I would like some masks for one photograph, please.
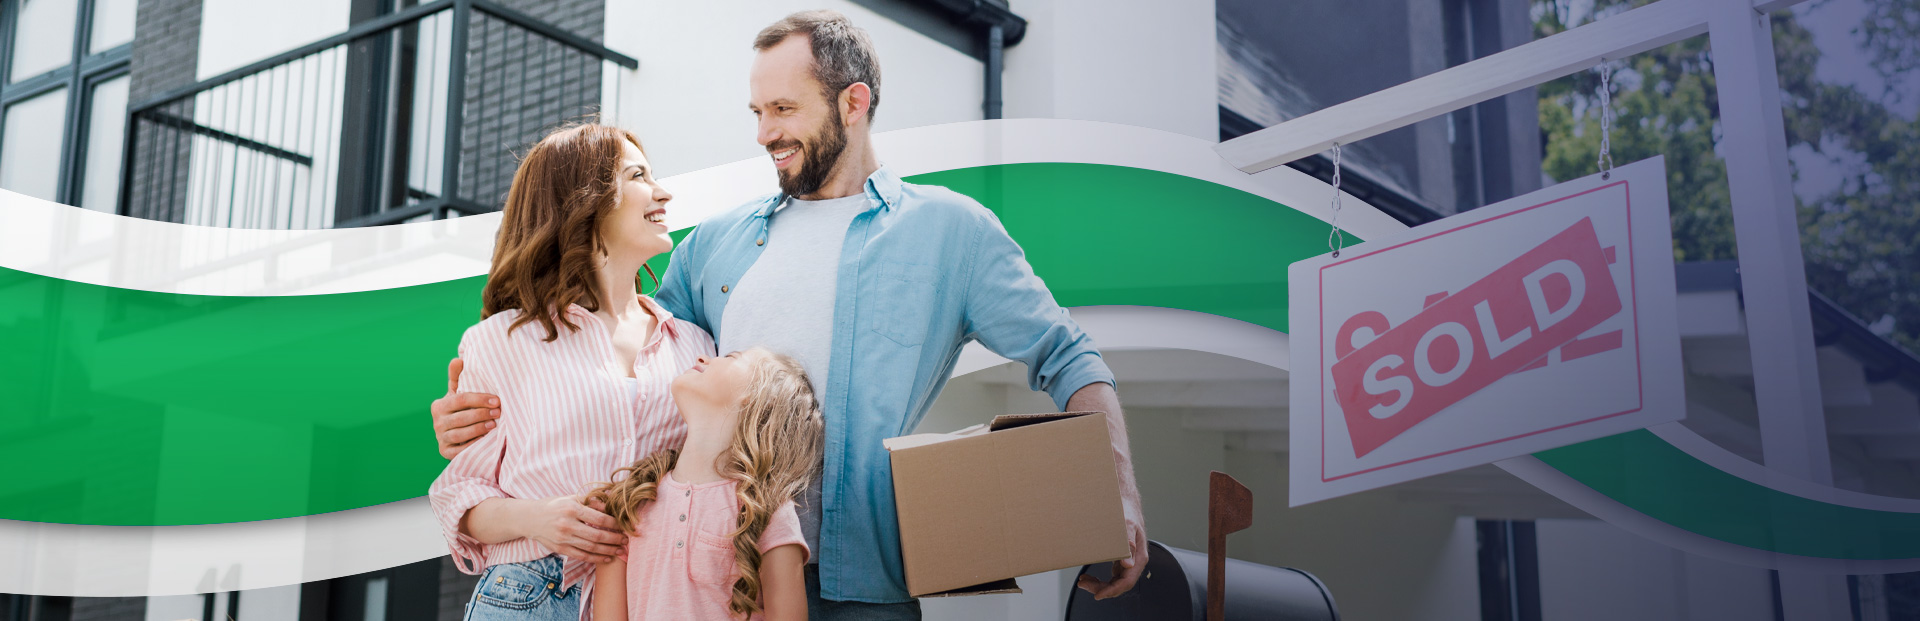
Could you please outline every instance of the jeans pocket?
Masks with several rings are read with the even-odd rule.
[[[474,600],[474,604],[513,610],[527,610],[535,607],[550,593],[552,586],[557,586],[558,578],[546,575],[520,564],[504,564],[489,567],[477,585]]]

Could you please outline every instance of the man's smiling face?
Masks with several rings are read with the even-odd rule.
[[[757,54],[750,73],[750,109],[758,119],[757,141],[766,148],[776,167],[781,188],[786,194],[804,198],[817,192],[837,165],[846,144],[846,132],[836,99],[826,97],[813,71],[814,63],[809,36],[797,34]]]

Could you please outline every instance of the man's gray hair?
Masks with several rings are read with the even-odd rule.
[[[880,67],[874,47],[866,31],[856,26],[842,14],[829,10],[811,10],[792,14],[761,30],[754,40],[754,50],[764,51],[779,44],[791,35],[802,34],[809,36],[814,65],[813,76],[822,86],[825,97],[832,103],[839,94],[854,83],[867,83],[871,93],[868,117],[870,123],[880,101]]]

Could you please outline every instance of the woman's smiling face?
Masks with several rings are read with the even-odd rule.
[[[667,202],[673,198],[653,177],[652,167],[641,150],[631,142],[622,141],[623,153],[617,172],[615,208],[609,212],[601,224],[601,234],[611,256],[633,257],[644,260],[672,250],[672,243],[665,220]]]

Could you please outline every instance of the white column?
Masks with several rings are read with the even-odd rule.
[[[1766,466],[1777,471],[1821,483],[1830,483],[1831,472],[1805,275],[1789,167],[1769,19],[1751,8],[1751,0],[1718,0],[1709,25],[1724,136],[1721,151],[1725,154],[1739,258]]]
[[[1007,49],[1004,83],[1004,118],[1050,118],[1102,121],[1159,129],[1211,141],[1218,141],[1218,108],[1217,51],[1214,0],[1018,0],[1012,7],[1030,22],[1023,42]]]
[[[1831,466],[1813,338],[1804,263],[1791,187],[1777,70],[1768,16],[1753,7],[1753,0],[1713,0],[1708,24],[1724,135],[1721,152],[1725,154],[1742,281],[1764,462],[1774,472],[1823,484],[1831,483]],[[1844,577],[1779,572],[1784,618],[1793,621],[1849,618],[1850,614]]]

